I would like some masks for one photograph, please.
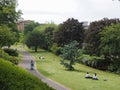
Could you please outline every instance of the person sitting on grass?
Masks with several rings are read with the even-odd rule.
[[[85,76],[85,78],[92,78],[89,73],[88,71]]]
[[[46,58],[43,57],[41,56],[38,58],[41,59],[41,60]]]
[[[96,73],[95,73],[92,78],[94,80],[98,80],[97,75]]]

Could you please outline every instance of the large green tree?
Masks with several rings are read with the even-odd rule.
[[[110,61],[113,66],[112,70],[113,69],[114,70],[118,70],[119,69],[120,71],[120,23],[118,24],[114,24],[105,28],[100,34],[101,36],[100,41],[101,39],[101,43],[100,46],[101,52],[105,57],[105,59]]]
[[[16,24],[18,20],[18,19],[20,16],[20,11],[16,11],[17,1],[18,0],[0,0],[0,24],[4,24],[11,28],[12,31],[17,31],[17,24]]]
[[[25,41],[28,47],[29,45],[29,47],[34,46],[35,47],[35,51],[36,49],[37,48],[39,47],[47,50],[50,50],[51,46],[52,48],[53,38],[52,40],[53,36],[53,33],[54,29],[58,26],[54,24],[46,24],[37,26],[35,24],[31,26],[35,26],[34,27],[33,31],[31,28],[29,31],[29,28],[26,35],[25,33]]]
[[[32,47],[34,48],[35,52],[37,52],[39,46],[40,47],[41,45],[41,48],[43,44],[44,46],[44,38],[43,40],[44,36],[45,35],[41,34],[43,33],[37,30],[33,30],[33,31],[27,34],[25,39],[25,43],[29,48]]]
[[[16,36],[16,40],[15,38],[14,42],[19,40],[18,37],[19,39],[18,29],[17,28],[17,24],[16,24],[18,20],[18,18],[19,18],[21,14],[20,10],[18,11],[16,10],[17,4],[17,0],[0,0],[0,25],[4,25],[3,24],[10,28],[10,30],[14,33],[12,34],[17,33],[15,34]]]
[[[57,27],[58,26],[53,23],[50,24],[46,25],[44,32],[45,37],[44,41],[45,39],[45,41],[44,45],[45,43],[44,47],[45,45],[44,49],[50,50],[53,44],[53,34]]]
[[[99,47],[100,43],[100,34],[99,33],[107,26],[109,26],[113,24],[119,23],[120,21],[119,19],[112,19],[104,18],[104,19],[97,21],[93,21],[95,22],[90,23],[88,30],[85,31],[85,41],[84,41],[86,44],[85,51],[86,49],[87,53],[89,53],[91,55],[98,55],[99,56],[100,55],[100,51]]]
[[[82,54],[82,50],[79,49],[79,43],[77,41],[73,41],[63,47],[61,51],[62,55],[61,53],[61,57],[64,59],[61,60],[61,64],[62,64],[69,70],[74,70],[73,64],[74,66],[75,62],[79,61],[78,60],[78,57]]]
[[[37,22],[32,21],[27,24],[25,24],[24,34],[26,35],[27,34],[30,32],[32,32],[38,25],[39,27],[39,23]]]
[[[57,44],[61,46],[63,46],[68,43],[73,41],[74,40],[78,41],[80,46],[82,46],[83,40],[83,35],[84,37],[83,32],[84,32],[82,23],[80,23],[77,19],[71,18],[70,18],[64,22],[61,24],[60,24],[59,28],[54,34],[54,39]]]
[[[41,45],[40,43],[40,47],[47,50],[50,50],[51,46],[52,48],[53,40],[53,33],[57,26],[58,25],[56,25],[53,23],[47,23],[49,24],[40,25],[34,29],[40,31],[41,33],[44,37],[42,39],[44,42],[43,41]]]
[[[5,25],[1,25],[0,28],[0,48],[2,48],[4,46],[8,46],[8,47],[14,43],[16,36],[15,38],[16,34],[15,36],[16,33],[11,32],[10,28]]]

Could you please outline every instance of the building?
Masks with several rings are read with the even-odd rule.
[[[83,23],[83,26],[85,30],[88,29],[89,25],[90,24],[86,21],[81,22]]]
[[[19,31],[23,31],[24,29],[25,24],[27,24],[31,22],[31,20],[26,20],[20,19],[17,24],[17,27]]]

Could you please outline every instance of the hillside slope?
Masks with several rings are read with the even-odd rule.
[[[54,90],[46,85],[48,84],[43,83],[42,81],[35,77],[25,70],[11,63],[0,58],[0,90]]]

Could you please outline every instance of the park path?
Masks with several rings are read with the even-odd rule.
[[[71,90],[58,83],[44,76],[40,73],[38,71],[35,65],[35,69],[34,70],[30,70],[30,62],[32,59],[35,63],[35,60],[33,56],[28,52],[23,50],[20,50],[21,53],[23,57],[23,59],[21,63],[18,65],[20,66],[27,70],[31,73],[36,76],[44,82],[46,83],[51,87],[57,90]]]

